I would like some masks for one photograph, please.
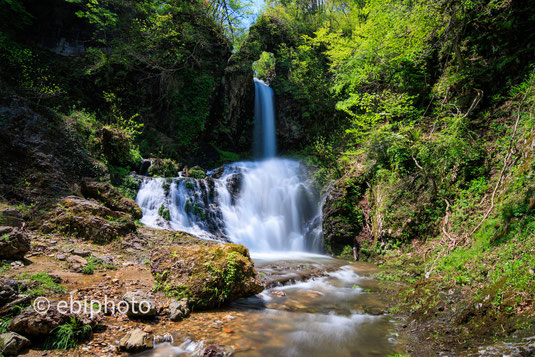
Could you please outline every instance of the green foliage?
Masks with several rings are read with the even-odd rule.
[[[158,177],[174,177],[178,176],[179,169],[179,165],[173,160],[169,159],[164,159],[162,160],[153,160],[148,170],[148,175]]]
[[[265,80],[269,80],[273,76],[275,75],[274,70],[275,72],[275,58],[273,53],[263,51],[261,54],[259,59],[253,63],[253,70],[257,78]]]
[[[338,256],[341,259],[352,261],[354,260],[353,254],[353,250],[352,246],[348,245],[346,245]]]
[[[127,175],[122,177],[121,181],[117,188],[123,195],[131,199],[135,200],[140,184],[139,180],[137,179],[132,175]]]
[[[220,161],[224,163],[228,163],[235,162],[240,160],[240,155],[237,153],[222,150],[212,144],[212,147],[219,153],[220,157]]]
[[[12,318],[7,317],[4,317],[0,318],[0,334],[6,333],[7,332],[7,328],[11,322],[12,320]]]
[[[214,84],[214,78],[208,74],[204,74],[190,73],[185,79],[187,85],[179,91],[175,91],[171,96],[171,102],[173,106],[175,117],[181,119],[173,124],[175,131],[174,137],[178,146],[185,149],[198,146],[198,139],[205,127],[209,112],[212,89]]]
[[[33,17],[26,9],[23,3],[19,0],[5,0],[0,3],[0,28],[2,32],[6,31],[6,32],[14,29],[19,30],[31,24]]]
[[[65,292],[64,287],[59,284],[55,282],[54,278],[45,272],[42,272],[33,274],[25,273],[18,276],[18,279],[23,280],[28,280],[28,283],[21,292],[28,295],[33,298],[33,297],[49,295],[50,294],[61,293]]]
[[[99,0],[64,0],[68,2],[82,5],[83,9],[76,12],[77,16],[86,20],[97,28],[97,32],[95,35],[97,39],[105,44],[108,33],[116,26],[118,19],[118,15],[106,8],[106,2],[99,2]]]
[[[27,92],[26,95],[36,99],[38,104],[44,99],[49,99],[62,95],[64,91],[55,76],[52,69],[47,66],[40,63],[44,60],[36,52],[13,41],[4,33],[0,32],[0,58],[1,62],[0,67],[4,73],[11,73],[7,80],[14,86],[22,90]]]
[[[90,325],[84,325],[81,321],[72,316],[70,322],[59,326],[50,333],[52,334],[45,342],[45,349],[55,349],[68,350],[77,347],[79,343],[89,337],[92,333],[92,329]]]
[[[123,114],[120,109],[120,101],[114,93],[104,91],[103,96],[105,100],[110,106],[110,110],[111,122],[121,131],[128,134],[133,140],[140,135],[143,129],[143,123],[138,122],[139,114],[135,114],[129,118],[124,118]]]
[[[108,264],[104,264],[102,260],[102,259],[96,257],[91,255],[85,260],[87,260],[87,264],[82,268],[81,272],[82,274],[91,275],[96,271],[103,268],[114,269],[116,269],[115,266]]]
[[[204,179],[206,176],[205,172],[203,170],[199,169],[192,169],[194,168],[190,169],[188,173],[189,173],[190,176],[196,179]]]
[[[161,217],[168,221],[170,220],[170,213],[169,208],[167,208],[162,204],[159,208],[158,213]]]
[[[83,147],[85,148],[88,153],[94,156],[99,156],[100,152],[100,140],[98,136],[98,130],[101,125],[94,114],[86,112],[86,111],[73,108],[70,114],[64,118],[66,129],[74,140]]]

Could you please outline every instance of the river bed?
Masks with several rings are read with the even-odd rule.
[[[192,324],[192,329],[185,329],[182,325],[180,331],[167,331],[173,338],[175,347],[170,343],[157,344],[153,350],[142,355],[149,356],[183,356],[194,355],[208,344],[224,345],[235,356],[385,356],[400,352],[402,348],[396,338],[396,323],[386,312],[386,305],[377,281],[371,276],[379,271],[375,266],[365,263],[348,264],[344,261],[324,256],[308,254],[288,255],[280,259],[275,255],[253,255],[257,270],[272,287],[253,297],[236,301],[227,308],[216,312],[195,314],[180,324]],[[309,276],[324,270],[323,276]],[[184,330],[189,330],[188,337],[183,334]]]

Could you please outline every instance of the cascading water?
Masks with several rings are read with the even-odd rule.
[[[274,113],[273,92],[271,88],[262,81],[255,78],[255,106],[254,113],[255,117],[254,138],[254,154],[256,158],[261,159],[275,157],[276,153],[275,117]]]
[[[183,337],[181,330],[199,331],[199,324],[206,321],[197,340],[214,340],[229,346],[237,346],[236,355],[297,356],[309,357],[390,355],[399,352],[395,344],[395,326],[387,319],[363,311],[384,311],[383,302],[377,298],[378,285],[371,278],[360,276],[378,272],[366,264],[350,266],[344,261],[321,255],[295,252],[321,252],[322,230],[321,202],[303,166],[298,161],[276,158],[275,127],[271,89],[261,81],[255,81],[255,154],[258,161],[233,163],[209,172],[203,180],[181,176],[171,179],[145,177],[136,199],[143,211],[142,222],[148,225],[186,231],[205,238],[227,240],[245,245],[251,250],[257,271],[266,279],[266,290],[254,297],[238,300],[222,314],[218,310],[213,317],[181,322],[180,331],[176,331],[178,341],[183,340],[181,346],[174,346],[171,342],[155,343],[155,349],[144,353],[151,356],[195,356],[205,354],[203,341],[195,342]],[[311,279],[320,271],[330,272]],[[213,320],[219,324],[216,329],[211,328]],[[225,334],[220,330],[219,323],[225,326]]]
[[[255,155],[262,160],[251,162],[239,162],[227,165],[224,168],[208,172],[206,179],[195,179],[188,177],[178,177],[171,180],[160,178],[145,178],[138,193],[136,200],[143,212],[142,222],[149,226],[183,230],[204,238],[222,239],[246,245],[252,252],[308,251],[317,252],[321,250],[321,209],[318,195],[301,164],[294,160],[275,158],[276,152],[275,125],[272,89],[262,81],[255,79]]]

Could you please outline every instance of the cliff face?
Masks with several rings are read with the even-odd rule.
[[[56,0],[43,0],[37,4],[21,0],[17,11],[0,5],[0,18],[17,18],[18,27],[0,26],[5,35],[0,40],[0,44],[6,51],[1,55],[0,74],[6,88],[44,106],[55,108],[68,115],[74,106],[95,114],[98,120],[106,124],[127,123],[131,118],[134,123],[144,123],[144,129],[137,141],[144,156],[168,156],[183,162],[206,159],[221,140],[227,140],[218,119],[223,115],[225,98],[224,81],[227,63],[232,53],[232,45],[223,33],[223,29],[196,3],[168,7],[166,15],[157,14],[149,8],[152,4],[143,5],[136,1],[110,1],[99,5],[98,12],[79,4]]]
[[[93,165],[93,160],[80,144],[68,133],[61,118],[51,111],[40,108],[42,112],[38,113],[26,102],[20,98],[8,96],[0,96],[0,150],[2,154],[0,158],[0,164],[2,168],[0,188],[0,196],[9,200],[13,199],[29,203],[44,203],[49,200],[72,192],[74,183],[79,181],[81,177],[94,176],[98,175],[98,169]]]

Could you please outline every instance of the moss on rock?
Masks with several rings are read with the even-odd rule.
[[[152,158],[148,160],[152,162],[147,171],[148,176],[167,177],[177,177],[181,167],[177,162],[171,159]]]
[[[93,198],[103,203],[108,208],[115,211],[118,211],[130,214],[135,219],[140,219],[142,216],[142,211],[135,201],[122,195],[119,191],[106,182],[98,182],[86,179],[82,182],[81,191],[86,198]]]
[[[249,256],[248,249],[242,245],[230,244],[214,244],[209,246],[203,245],[161,247],[153,253],[151,261],[151,269],[157,283],[157,287],[176,299],[187,298],[193,308],[204,309],[217,307],[242,297],[250,296],[263,291],[263,286],[257,278],[253,263]]]
[[[136,231],[136,226],[130,215],[123,212],[115,211],[101,205],[93,200],[88,200],[75,196],[68,196],[61,201],[57,206],[49,215],[49,219],[43,225],[42,229],[45,233],[55,231],[75,236],[101,244],[109,242],[120,236]]]

